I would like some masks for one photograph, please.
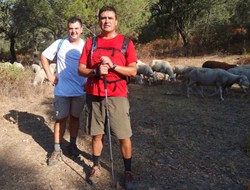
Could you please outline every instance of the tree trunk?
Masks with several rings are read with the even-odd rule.
[[[14,35],[10,35],[12,36],[9,36],[10,40],[10,50],[11,58],[10,62],[13,63],[17,60],[15,50],[15,39]]]
[[[186,33],[181,30],[179,30],[179,32],[182,38],[183,42],[183,46],[185,47],[189,45],[189,41],[187,36],[184,34]]]
[[[189,42],[188,37],[185,32],[183,28],[185,27],[181,26],[181,23],[180,25],[177,19],[175,22],[177,32],[179,33],[183,41],[183,46],[185,47],[189,45]]]

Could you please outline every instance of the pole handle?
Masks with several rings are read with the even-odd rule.
[[[106,91],[107,87],[107,82],[106,75],[104,75],[104,88]]]

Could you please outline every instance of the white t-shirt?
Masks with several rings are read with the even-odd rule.
[[[54,94],[54,95],[61,96],[80,96],[85,94],[84,88],[83,86],[86,82],[87,78],[78,75],[78,67],[79,61],[85,41],[81,38],[81,43],[78,45],[73,45],[70,43],[68,38],[67,38],[65,39],[64,39],[58,52],[57,53],[59,42],[60,44],[61,39],[57,40],[51,44],[48,48],[45,49],[42,53],[46,58],[52,61],[54,58],[56,54],[57,56],[57,63],[56,75],[58,79],[58,83],[55,85]]]

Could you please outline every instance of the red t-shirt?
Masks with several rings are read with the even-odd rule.
[[[127,66],[132,63],[137,61],[136,54],[133,42],[130,39],[128,46],[125,56],[121,51],[124,39],[123,35],[118,34],[117,36],[111,39],[104,39],[97,36],[97,41],[96,48],[90,56],[92,43],[92,39],[87,40],[83,49],[81,57],[79,63],[86,65],[87,68],[96,68],[100,63],[100,56],[108,56],[111,60],[114,63],[121,66]],[[127,83],[125,77],[114,71],[110,70],[106,77],[108,82],[107,87],[108,96],[123,96],[127,97]],[[105,96],[104,85],[104,81],[99,78],[88,78],[85,89],[87,94],[90,94],[98,96]],[[123,79],[125,80],[118,80]]]

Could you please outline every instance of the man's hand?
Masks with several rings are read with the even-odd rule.
[[[109,57],[107,56],[102,56],[100,59],[101,63],[103,64],[107,64],[110,69],[113,68],[113,64]]]
[[[100,75],[104,75],[108,74],[108,70],[113,67],[113,63],[111,62],[110,58],[106,56],[103,56],[100,58],[101,64],[99,69]]]
[[[56,75],[53,75],[48,78],[48,79],[53,86],[57,84],[58,83],[58,79],[57,79]]]

